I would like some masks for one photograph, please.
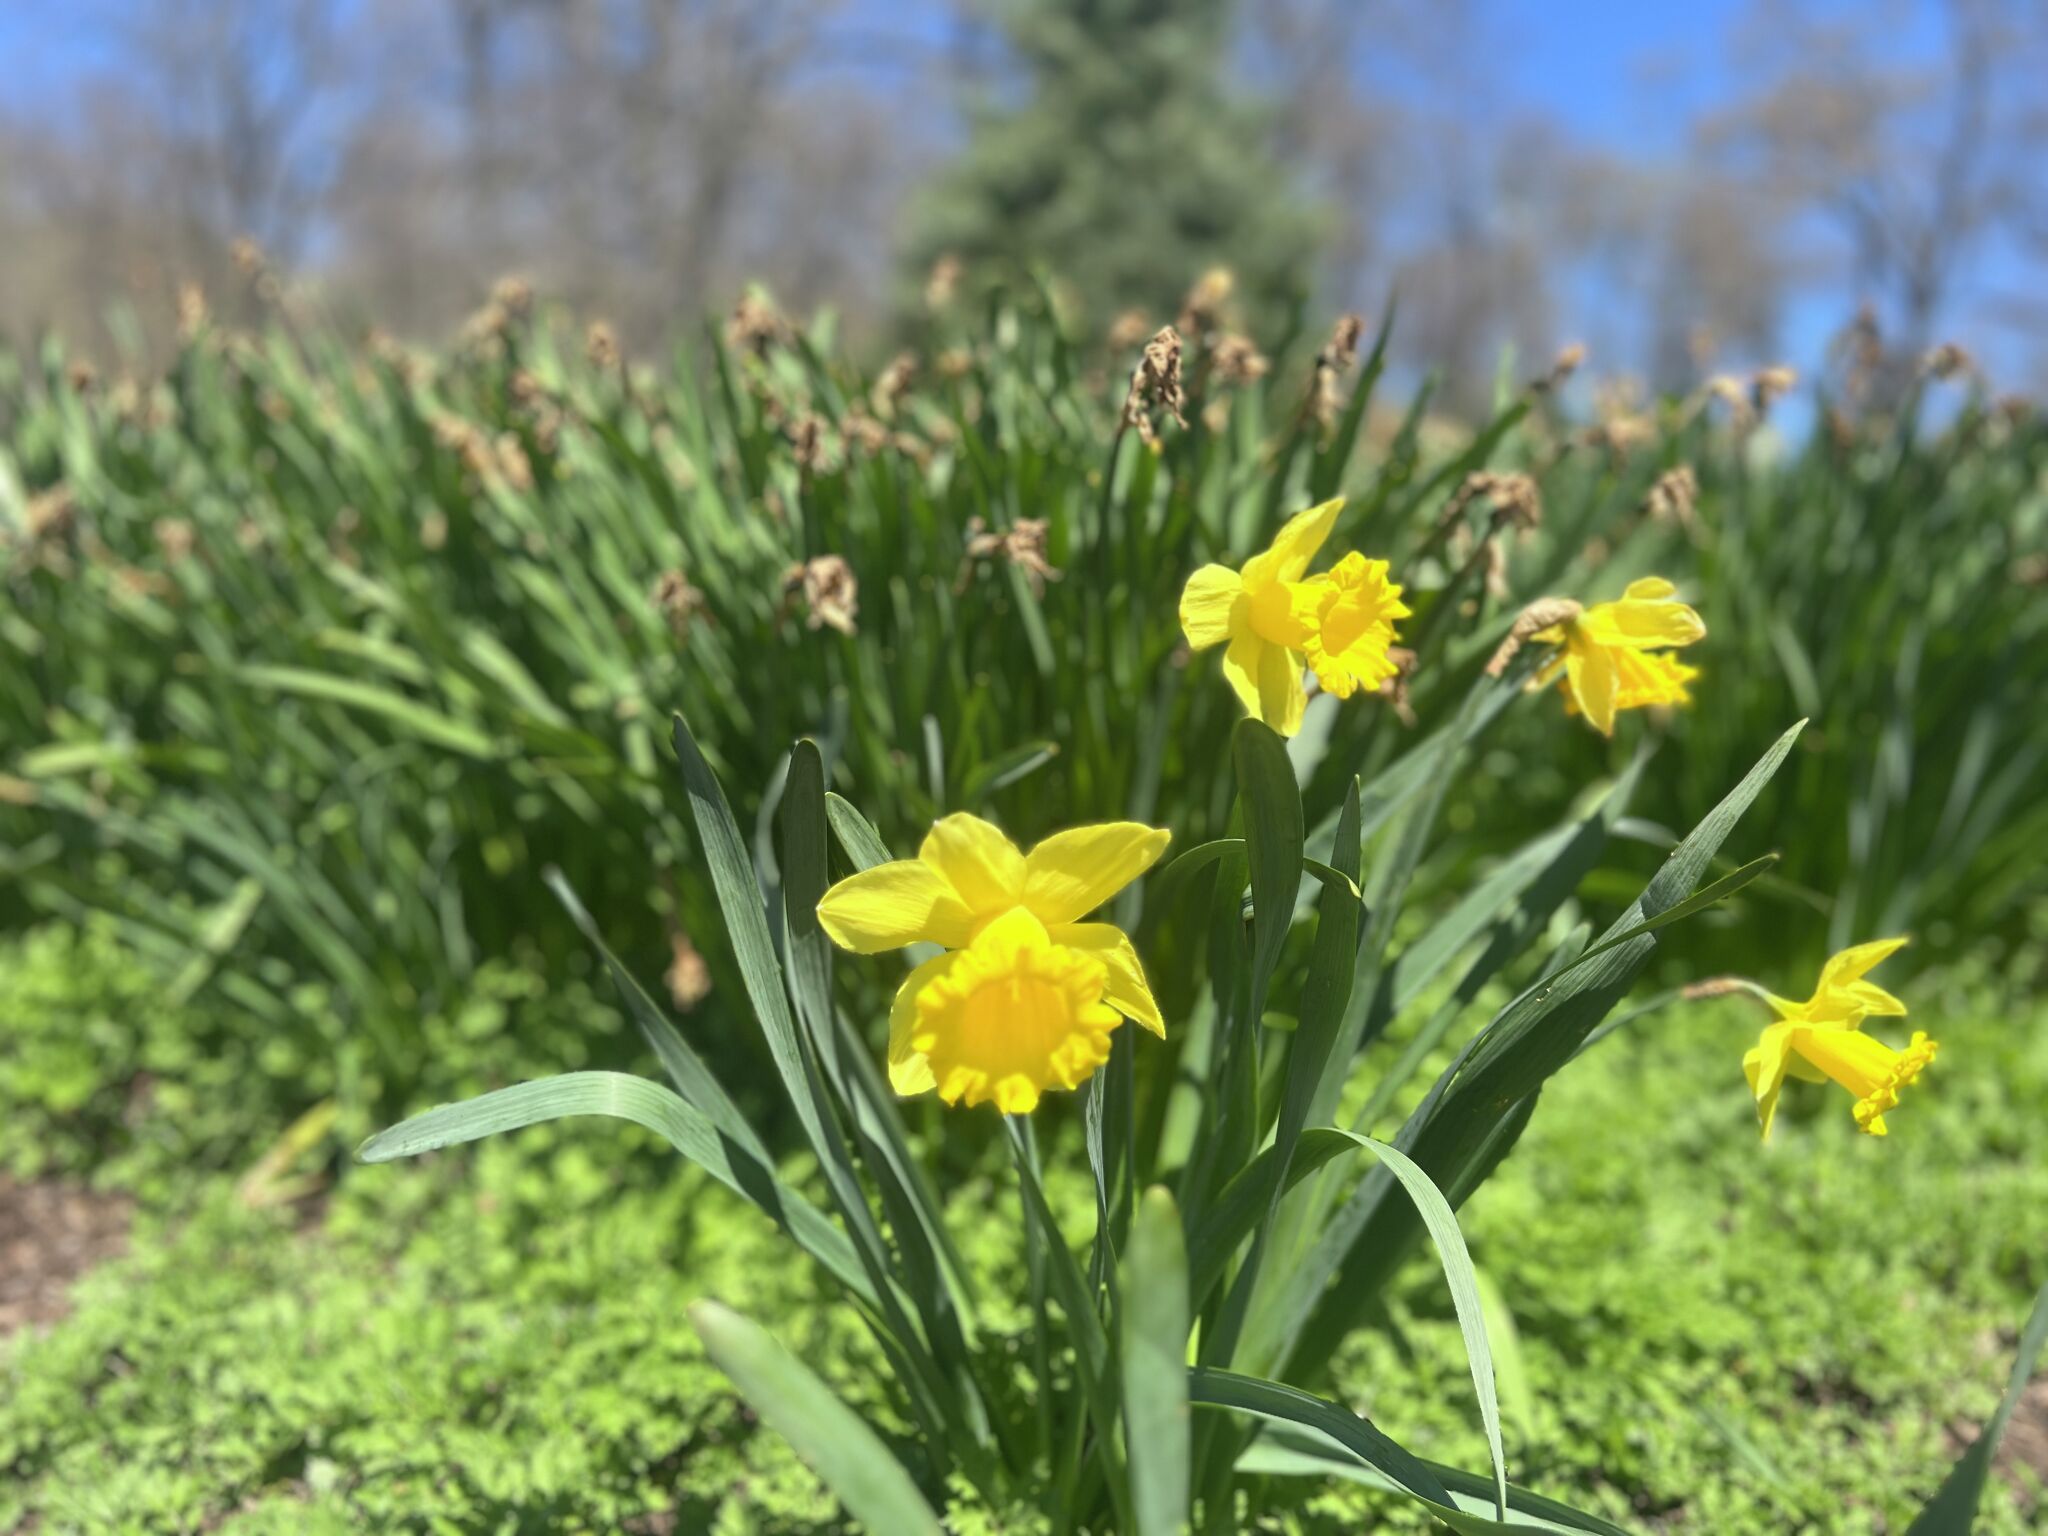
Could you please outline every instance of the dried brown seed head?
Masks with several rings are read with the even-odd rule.
[[[927,279],[924,292],[924,300],[928,310],[938,311],[949,307],[957,295],[964,269],[959,257],[951,253],[943,253],[935,260]]]
[[[1576,600],[1559,598],[1542,598],[1528,605],[1517,618],[1486,667],[1488,676],[1501,677],[1527,641],[1544,630],[1574,621],[1584,610]]]

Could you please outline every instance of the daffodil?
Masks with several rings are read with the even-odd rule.
[[[1188,644],[1196,651],[1224,643],[1223,672],[1248,712],[1285,736],[1298,732],[1306,705],[1304,667],[1314,670],[1321,688],[1343,699],[1362,688],[1373,691],[1399,670],[1388,654],[1396,639],[1394,622],[1411,612],[1400,600],[1402,588],[1388,580],[1388,563],[1349,553],[1329,573],[1308,578],[1306,569],[1328,536],[1343,502],[1338,498],[1296,515],[1279,532],[1271,546],[1235,571],[1219,564],[1204,565],[1187,581],[1178,612]]]
[[[1612,735],[1617,712],[1651,705],[1690,704],[1687,686],[1700,673],[1668,653],[1704,638],[1705,625],[1693,608],[1676,600],[1674,584],[1651,576],[1631,583],[1620,600],[1592,606],[1570,619],[1537,633],[1533,639],[1560,647],[1558,653],[1530,684],[1538,689],[1557,681],[1566,698],[1568,713],[1582,714],[1604,735]]]
[[[819,920],[835,944],[857,953],[873,953],[925,941],[947,951],[915,967],[898,989],[891,1012],[888,1064],[893,1088],[905,1097],[936,1089],[948,1103],[994,1102],[1005,1113],[1028,1113],[1048,1087],[1077,1088],[1107,1059],[1110,1033],[1126,1017],[1163,1037],[1164,1022],[1130,938],[1113,924],[1081,921],[1155,863],[1171,833],[1130,822],[1089,825],[1054,834],[1024,853],[988,821],[965,813],[946,816],[925,837],[917,858],[886,862],[833,885],[819,902]]]
[[[1829,959],[1811,998],[1797,1002],[1765,992],[1765,999],[1779,1018],[1763,1030],[1759,1044],[1744,1055],[1744,1069],[1756,1099],[1763,1135],[1768,1137],[1781,1087],[1787,1075],[1807,1081],[1835,1081],[1857,1097],[1853,1112],[1858,1127],[1871,1135],[1886,1135],[1885,1113],[1897,1105],[1900,1093],[1935,1057],[1940,1047],[1923,1032],[1915,1031],[1905,1051],[1895,1050],[1861,1031],[1862,1022],[1872,1016],[1904,1017],[1907,1006],[1891,993],[1864,979],[1868,972],[1908,942],[1902,937],[1860,944]]]

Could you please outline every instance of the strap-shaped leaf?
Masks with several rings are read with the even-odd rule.
[[[1533,1107],[1533,1095],[1571,1056],[1632,985],[1660,942],[1654,932],[1628,932],[1684,903],[1735,824],[1776,772],[1804,724],[1789,729],[1672,853],[1635,903],[1613,924],[1607,937],[1623,936],[1626,941],[1540,981],[1510,1003],[1433,1091],[1428,1117],[1403,1133],[1403,1143],[1439,1188],[1460,1201],[1512,1146]],[[1326,1362],[1368,1298],[1374,1295],[1419,1228],[1411,1209],[1386,1201],[1385,1180],[1367,1179],[1335,1215],[1302,1271],[1315,1299],[1313,1312],[1293,1340],[1291,1359]]]
[[[680,1094],[764,1168],[773,1166],[763,1143],[701,1057],[606,944],[593,919],[558,868],[545,869],[542,879],[603,961],[630,1015]]]
[[[663,1136],[678,1152],[763,1209],[857,1296],[872,1303],[875,1293],[844,1233],[805,1199],[748,1156],[736,1160],[721,1130],[705,1115],[663,1085],[636,1076],[611,1072],[576,1072],[512,1086],[417,1115],[368,1139],[356,1154],[365,1163],[387,1162],[558,1119],[592,1114],[628,1120]]]
[[[875,1432],[802,1363],[750,1319],[713,1301],[699,1301],[690,1308],[690,1319],[712,1360],[727,1374],[768,1425],[784,1437],[865,1530],[919,1536],[942,1536],[943,1528],[907,1472]]]
[[[1631,1536],[1623,1528],[1590,1514],[1511,1485],[1507,1497],[1513,1520],[1504,1526],[1487,1515],[1494,1502],[1490,1478],[1423,1458],[1421,1463],[1448,1490],[1458,1511],[1476,1523],[1452,1525],[1457,1531],[1529,1531],[1577,1536]],[[1319,1433],[1294,1426],[1268,1426],[1240,1457],[1237,1464],[1240,1471],[1269,1476],[1333,1476],[1392,1492],[1403,1491],[1395,1481]]]
[[[1155,1186],[1140,1201],[1123,1270],[1119,1322],[1126,1436],[1137,1536],[1179,1536],[1189,1519],[1191,1432],[1185,1353],[1191,1324],[1184,1239],[1180,1215],[1169,1191]]]
[[[1905,1536],[1969,1536],[2000,1441],[2048,1339],[2048,1283],[2037,1294],[2020,1339],[2014,1364],[2000,1402],[1979,1436],[1952,1467],[1935,1497],[1925,1506],[1909,1528]]]

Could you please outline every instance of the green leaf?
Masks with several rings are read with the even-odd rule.
[[[459,755],[488,760],[500,755],[495,741],[484,731],[433,709],[391,689],[309,669],[267,665],[243,665],[236,670],[237,679],[252,686],[331,703],[382,717],[404,732]]]
[[[2048,1283],[2037,1294],[2019,1341],[2014,1364],[2000,1402],[1979,1436],[1954,1464],[1939,1491],[1914,1520],[1905,1536],[1969,1536],[2000,1441],[2048,1339]]]
[[[1460,1202],[1514,1144],[1544,1081],[1567,1061],[1634,982],[1661,941],[1654,932],[1629,932],[1684,903],[1725,839],[1788,754],[1804,722],[1789,729],[1669,857],[1638,899],[1608,930],[1624,942],[1540,981],[1511,1001],[1445,1076],[1402,1134],[1401,1142],[1438,1187]],[[1291,1346],[1291,1358],[1325,1362],[1368,1298],[1374,1296],[1418,1229],[1411,1211],[1386,1203],[1383,1182],[1368,1179],[1329,1223],[1304,1269],[1304,1287],[1312,1286],[1316,1309]]]
[[[848,801],[835,793],[827,792],[825,796],[826,814],[833,832],[857,871],[890,861],[892,856],[871,823]]]
[[[773,1166],[765,1145],[701,1057],[606,944],[589,913],[559,870],[550,866],[541,876],[587,941],[597,950],[630,1014],[679,1093],[765,1171]]]
[[[663,1085],[639,1077],[611,1072],[578,1072],[519,1084],[417,1115],[368,1139],[356,1153],[364,1163],[380,1163],[420,1154],[549,1121],[587,1115],[625,1119],[663,1136],[678,1152],[766,1211],[858,1297],[872,1302],[875,1294],[844,1233],[804,1198],[750,1159],[734,1164],[724,1136],[708,1117]]]
[[[943,1536],[943,1528],[903,1466],[871,1428],[834,1395],[816,1375],[749,1319],[715,1302],[699,1301],[690,1308],[690,1319],[712,1360],[727,1374],[768,1425],[782,1435],[866,1530],[915,1536]]]
[[[1184,1238],[1180,1215],[1169,1191],[1155,1186],[1140,1201],[1123,1270],[1120,1338],[1127,1450],[1138,1536],[1172,1536],[1185,1529],[1189,1517],[1191,1428],[1187,1389],[1186,1351],[1191,1323]]]
[[[1273,730],[1256,720],[1240,720],[1233,734],[1233,752],[1245,827],[1254,907],[1253,934],[1252,1017],[1259,1013],[1293,918],[1295,895],[1302,878],[1304,833],[1300,798],[1283,742]]]
[[[1493,1508],[1493,1489],[1488,1478],[1421,1458],[1423,1466],[1448,1490],[1458,1510],[1482,1523],[1462,1529],[1531,1531],[1579,1536],[1631,1536],[1621,1528],[1594,1516],[1511,1485],[1508,1496],[1509,1508],[1519,1521],[1504,1528],[1486,1514]],[[1292,1426],[1275,1426],[1267,1428],[1237,1460],[1240,1471],[1270,1476],[1331,1476],[1396,1493],[1403,1491],[1397,1483],[1319,1433]]]

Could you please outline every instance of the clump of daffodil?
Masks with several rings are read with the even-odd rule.
[[[1620,600],[1594,605],[1530,637],[1560,649],[1530,683],[1535,689],[1557,682],[1566,698],[1567,713],[1581,714],[1604,735],[1611,735],[1619,711],[1654,705],[1690,704],[1687,684],[1700,674],[1669,653],[1704,638],[1706,627],[1696,611],[1676,599],[1672,582],[1651,576],[1631,583]]]
[[[1327,573],[1309,577],[1306,569],[1327,537],[1343,502],[1338,498],[1296,515],[1279,531],[1271,546],[1235,571],[1219,564],[1205,565],[1187,581],[1178,612],[1188,644],[1196,650],[1226,643],[1223,671],[1248,712],[1285,736],[1298,732],[1306,705],[1304,667],[1314,671],[1322,690],[1346,699],[1359,690],[1374,691],[1400,671],[1389,653],[1397,638],[1393,623],[1411,612],[1400,600],[1402,588],[1389,580],[1389,564],[1350,552]]]
[[[1860,944],[1833,956],[1825,966],[1812,997],[1796,1002],[1767,992],[1762,995],[1778,1018],[1764,1029],[1759,1043],[1745,1055],[1743,1065],[1756,1100],[1763,1136],[1768,1137],[1781,1087],[1787,1075],[1811,1082],[1834,1080],[1857,1097],[1852,1112],[1859,1128],[1870,1135],[1886,1135],[1884,1115],[1898,1104],[1900,1090],[1915,1080],[1937,1054],[1939,1044],[1917,1030],[1905,1050],[1895,1050],[1861,1031],[1866,1017],[1905,1017],[1906,1005],[1891,993],[1864,979],[1868,972],[1908,942],[1903,937]]]
[[[1081,921],[1155,863],[1171,833],[1127,821],[1085,826],[1054,834],[1023,854],[995,825],[965,813],[946,816],[925,837],[917,858],[883,863],[833,885],[818,903],[819,922],[835,944],[857,953],[873,953],[925,941],[947,951],[915,967],[898,989],[891,1012],[888,1063],[892,1087],[906,1097],[935,1089],[949,1104],[994,1102],[1003,1113],[1027,1113],[1049,1087],[1078,1088],[1108,1059],[1111,1033],[1125,1017],[1164,1037],[1164,1024],[1131,939],[1113,924]]]

